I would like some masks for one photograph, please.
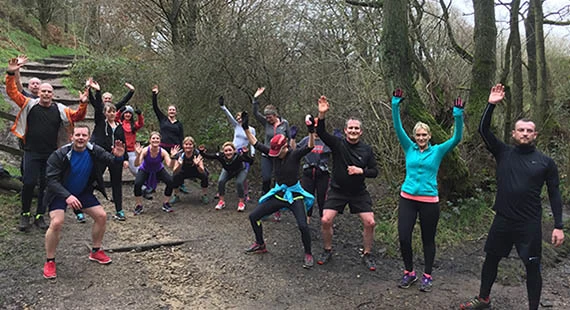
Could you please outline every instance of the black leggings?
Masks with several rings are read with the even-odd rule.
[[[264,243],[261,219],[265,216],[272,214],[282,208],[287,208],[291,210],[295,217],[300,231],[305,253],[307,254],[311,254],[311,240],[309,227],[306,220],[305,206],[303,199],[296,200],[291,204],[273,197],[260,204],[250,213],[249,217],[256,239],[256,243],[260,244]]]
[[[31,211],[31,206],[34,193],[34,188],[39,184],[37,204],[36,215],[43,215],[46,210],[46,206],[43,202],[44,193],[47,183],[46,175],[47,161],[49,155],[28,151],[24,151],[23,161],[22,168],[23,166],[22,183],[23,183],[21,195],[22,209],[22,213],[27,213]]]
[[[316,200],[318,205],[319,211],[319,216],[322,217],[324,204],[329,184],[330,174],[318,168],[308,168],[303,170],[302,176],[301,183],[304,189],[308,192],[314,195],[316,190]],[[314,205],[307,213],[307,216],[311,217],[314,209]]]
[[[142,187],[148,178],[150,174],[140,169],[139,169],[135,178],[134,193],[135,197],[139,197],[142,196]],[[165,183],[166,187],[164,192],[165,196],[170,196],[172,193],[172,177],[164,168],[157,172],[156,171],[157,179]],[[170,189],[170,192],[167,191]]]
[[[539,308],[542,285],[542,280],[540,266],[540,257],[534,260],[522,261],[525,265],[527,278],[526,281],[529,305],[529,309],[534,310]],[[497,276],[498,265],[502,257],[487,253],[483,266],[481,276],[481,283],[479,297],[486,299],[490,294],[491,288]]]
[[[435,238],[440,212],[439,203],[428,203],[415,201],[400,197],[398,215],[398,230],[401,254],[407,271],[413,271],[412,233],[415,225],[418,213],[419,213],[420,225],[424,252],[425,268],[424,272],[431,275],[436,251]]]

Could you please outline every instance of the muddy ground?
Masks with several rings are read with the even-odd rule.
[[[193,182],[187,181],[192,189],[191,194],[181,195],[182,201],[174,205],[176,212],[168,214],[160,210],[160,195],[154,194],[155,200],[145,202],[145,213],[136,217],[131,214],[134,204],[131,186],[124,186],[124,204],[127,211],[127,222],[109,220],[103,246],[107,248],[180,240],[187,240],[183,245],[163,247],[154,250],[108,253],[113,260],[112,264],[105,266],[88,261],[91,219],[85,224],[76,223],[72,211],[66,213],[66,222],[56,257],[58,276],[56,280],[44,280],[42,270],[45,258],[42,232],[35,228],[27,233],[16,232],[16,215],[8,234],[1,237],[0,288],[0,308],[7,309],[326,309],[457,309],[458,304],[477,293],[483,256],[483,240],[466,243],[462,247],[438,252],[434,274],[434,290],[430,293],[419,292],[417,284],[406,290],[396,288],[403,266],[399,258],[385,258],[381,239],[374,244],[379,268],[374,272],[368,271],[360,260],[361,230],[358,218],[349,214],[339,215],[334,238],[335,255],[329,264],[308,270],[302,268],[303,252],[299,233],[292,214],[285,212],[281,223],[264,222],[264,231],[269,252],[261,255],[247,255],[242,251],[254,240],[247,216],[255,204],[250,203],[245,213],[238,213],[234,207],[237,202],[236,193],[227,193],[227,209],[215,212],[214,189],[210,190],[211,203],[204,205],[199,202],[199,190]],[[494,309],[523,309],[527,308],[522,266],[514,256],[502,263],[514,267],[515,273],[501,272],[498,280],[510,278],[511,286],[495,285],[492,294]],[[556,309],[570,309],[569,275],[570,265],[567,259],[553,266],[544,268],[543,303]],[[321,252],[322,244],[318,219],[312,218],[311,227],[314,255]],[[110,218],[114,211],[113,204],[101,199]],[[417,270],[422,270],[422,258],[416,256]],[[20,206],[13,206],[15,215]]]

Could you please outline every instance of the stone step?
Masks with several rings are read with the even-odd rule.
[[[55,55],[50,57],[50,58],[59,59],[73,60],[77,58],[85,58],[85,56],[69,55]]]
[[[31,70],[20,70],[20,75],[23,77],[34,77],[38,78],[42,80],[53,79],[65,77],[69,77],[69,73],[65,71],[51,71]]]
[[[65,88],[63,84],[63,78],[64,77],[60,78],[46,79],[42,80],[42,83],[49,83],[55,89],[60,89]],[[34,77],[32,76],[22,76],[20,80],[21,80],[22,85],[26,88],[28,84],[30,79]]]
[[[69,65],[65,64],[44,64],[37,62],[29,62],[25,64],[23,68],[26,70],[39,71],[63,71],[68,69]]]
[[[51,57],[49,58],[42,59],[42,62],[46,64],[70,64],[74,61],[72,60],[74,59],[66,58]]]

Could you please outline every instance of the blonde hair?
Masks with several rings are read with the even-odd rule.
[[[111,93],[107,92],[105,92],[104,94],[103,92],[102,98],[106,97],[110,97],[111,101],[113,99],[113,95]]]
[[[233,142],[227,141],[229,142],[225,142],[222,146],[222,152],[225,148],[225,147],[229,146],[232,147],[232,148],[235,152],[236,148],[234,144],[233,143]]]
[[[160,137],[158,138],[161,138],[161,134],[160,133],[156,131],[152,131],[149,136],[149,141],[151,137],[152,139],[152,136],[156,135]]]
[[[104,104],[104,112],[106,112],[111,111],[116,112],[116,108],[115,105],[109,102],[108,102]]]
[[[184,144],[188,142],[191,142],[194,147],[196,144],[194,138],[190,136],[188,136],[184,138],[183,143]]]
[[[417,131],[417,130],[422,129],[427,130],[425,131],[429,134],[427,135],[431,135],[431,131],[429,125],[428,125],[425,123],[421,122],[417,122],[414,127],[413,130],[413,134],[415,135]]]

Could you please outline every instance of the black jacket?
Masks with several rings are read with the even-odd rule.
[[[71,194],[63,185],[68,177],[71,170],[70,164],[70,160],[72,152],[72,144],[70,143],[53,152],[48,158],[46,171],[47,185],[44,200],[45,205],[49,205],[55,198],[60,198],[67,199]],[[106,165],[116,160],[115,156],[105,150],[100,146],[88,143],[87,148],[93,162],[93,166],[87,186],[98,190],[107,198],[105,190],[102,172]]]
[[[111,152],[115,140],[119,140],[126,144],[124,132],[121,124],[117,122],[117,126],[114,131],[111,126],[107,123],[106,118],[104,114],[104,105],[101,98],[101,92],[96,90],[94,98],[90,90],[89,94],[90,102],[93,105],[94,109],[95,126],[91,138],[91,142],[100,146],[104,148],[106,151]]]

